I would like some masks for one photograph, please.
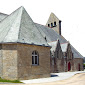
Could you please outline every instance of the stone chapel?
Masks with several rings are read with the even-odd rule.
[[[33,21],[23,6],[20,7],[9,15],[2,13],[0,13],[0,77],[6,79],[15,80],[17,79],[22,80],[29,79],[46,77],[50,77],[50,73],[53,72],[58,72],[75,71],[79,71],[83,70],[83,57],[68,41],[62,36],[61,31],[61,22],[52,12],[46,24],[46,26],[38,24],[34,22]]]

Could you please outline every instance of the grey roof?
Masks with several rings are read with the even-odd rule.
[[[51,51],[52,53],[54,50],[54,53],[57,46],[58,40],[56,41],[51,42],[47,43],[51,46],[52,46]]]
[[[34,23],[26,11],[23,7],[21,7],[8,16],[7,14],[0,13],[0,22],[1,20],[0,25],[0,43],[17,42],[24,43],[33,44],[33,43],[37,45],[41,45],[50,46],[46,43],[48,42],[57,41],[55,40],[59,39],[60,43],[66,43],[67,41],[65,38],[59,35],[51,28],[35,23]],[[74,57],[77,58],[83,58],[81,54],[71,45],[72,51],[74,53]]]
[[[46,37],[48,43],[49,42],[56,41],[58,38],[60,42],[61,43],[67,43],[67,40],[62,36],[61,36],[51,28],[45,26],[35,23],[37,27],[43,36],[44,37]],[[83,58],[83,57],[71,44],[71,48],[74,55],[74,58]]]
[[[0,27],[0,43],[6,43],[13,42],[11,43],[16,42],[24,43],[31,44],[32,44],[32,43],[36,45],[40,45],[49,46],[46,41],[43,37],[41,33],[39,31],[30,17],[26,11],[23,7],[21,7],[19,8],[7,17],[2,21],[1,20]]]
[[[74,58],[83,58],[83,57],[71,44],[72,53],[73,51]]]
[[[0,21],[1,21],[7,17],[9,15],[2,13],[0,13]]]
[[[62,52],[66,52],[67,51],[68,43],[59,44],[61,45]]]
[[[64,39],[62,39],[60,35],[51,28],[50,28],[46,26],[35,23],[38,29],[41,33],[43,36],[44,37],[46,37],[47,42],[57,41],[58,38],[60,42],[63,43],[68,42]]]

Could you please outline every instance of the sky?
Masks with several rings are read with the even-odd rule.
[[[85,57],[85,37],[84,39],[85,35],[85,0],[1,0],[0,3],[0,12],[7,14],[10,14],[11,13],[21,6],[25,6],[24,7],[34,22],[44,25],[45,25],[48,19],[51,12],[53,12],[62,22],[61,28],[62,30],[62,34],[80,53],[82,55]]]

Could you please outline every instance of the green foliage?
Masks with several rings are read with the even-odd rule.
[[[18,80],[8,80],[0,78],[0,82],[4,82],[15,83],[23,83]]]
[[[85,63],[83,65],[85,70]]]

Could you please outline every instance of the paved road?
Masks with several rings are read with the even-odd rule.
[[[52,73],[50,74],[56,77],[41,78],[39,79],[24,80],[20,82],[23,82],[26,84],[37,83],[42,83],[51,82],[55,81],[62,80],[69,78],[78,73],[82,73],[85,72],[85,71],[78,71],[74,72],[66,72],[56,73]]]
[[[45,83],[34,83],[24,84],[27,85],[85,85],[85,73],[80,73],[76,74],[73,76],[67,79],[62,80],[58,80],[51,82],[46,82],[48,83],[43,82]],[[23,85],[21,84],[12,84],[11,82],[11,85]],[[8,84],[3,84],[3,83],[0,85],[10,85]]]
[[[53,82],[45,83],[32,84],[25,84],[28,85],[85,85],[85,73],[79,73],[81,74],[77,74],[75,75],[70,78],[63,80]]]

